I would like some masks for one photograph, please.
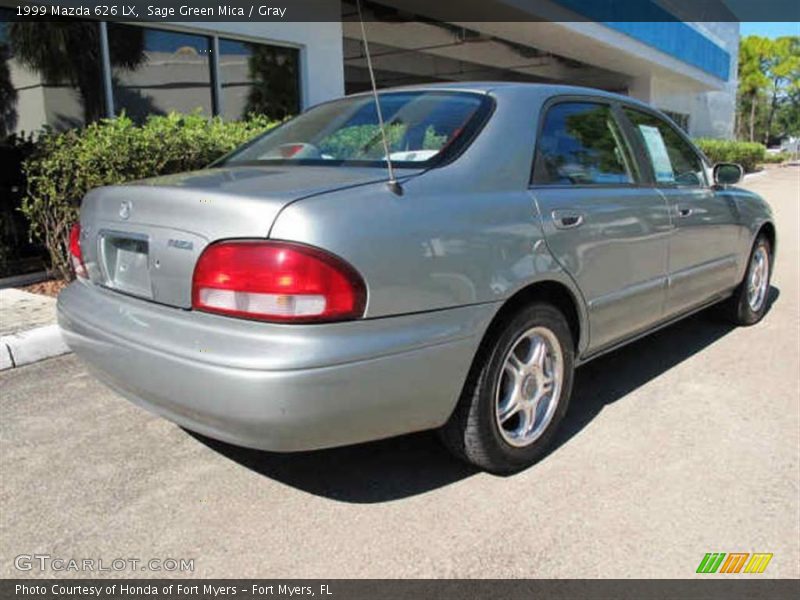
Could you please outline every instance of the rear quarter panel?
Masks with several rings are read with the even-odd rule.
[[[535,204],[527,191],[533,153],[535,129],[541,98],[535,89],[526,94],[497,95],[495,113],[471,146],[453,163],[406,180],[400,197],[388,190],[382,182],[298,201],[283,209],[270,231],[270,237],[306,243],[329,250],[348,261],[364,276],[368,290],[367,318],[437,310],[478,303],[500,302],[536,280],[557,280],[578,294],[571,280],[561,271],[546,249]]]

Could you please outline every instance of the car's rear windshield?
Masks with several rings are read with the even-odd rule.
[[[385,165],[386,156],[379,127],[375,101],[373,95],[361,95],[323,104],[313,108],[235,151],[217,164],[230,165],[259,163],[336,164],[370,166]],[[486,95],[463,92],[433,91],[386,92],[379,95],[392,161],[399,167],[426,168],[460,152],[471,140],[484,121],[491,107],[491,102]]]

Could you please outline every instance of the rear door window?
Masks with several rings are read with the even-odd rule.
[[[615,185],[634,184],[637,179],[631,154],[609,105],[589,102],[564,102],[552,106],[547,112],[539,136],[534,167],[533,183],[537,185]]]
[[[658,184],[693,186],[705,186],[707,182],[704,163],[696,151],[677,131],[674,127],[664,120],[648,113],[625,107],[624,112],[630,121],[650,159],[655,179]]]

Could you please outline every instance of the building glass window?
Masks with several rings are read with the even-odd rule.
[[[298,113],[300,108],[299,77],[299,53],[298,49],[224,39],[219,39],[219,69],[222,92],[222,115],[227,119],[235,120],[244,118],[251,113],[263,114],[272,119],[280,120]]]
[[[558,103],[548,110],[537,145],[534,173],[534,183],[556,185],[616,184],[634,184],[634,173],[629,151],[609,106],[596,103]]]
[[[92,21],[57,21],[51,22],[29,21],[10,21],[8,11],[4,9],[0,12],[0,132],[36,131],[45,123],[57,129],[81,126],[104,116],[105,108],[101,82],[101,63],[99,47],[99,24]]]
[[[690,115],[688,114],[671,111],[666,110],[662,109],[662,112],[668,116],[673,122],[685,132],[688,133],[689,129],[689,123]]]
[[[211,49],[211,39],[206,36],[132,26],[114,23],[108,23],[108,31],[112,72],[112,83],[115,109],[118,114],[123,111],[137,122],[142,122],[149,114],[164,114],[174,111],[184,113],[198,112],[210,116],[212,112],[212,96],[210,63]]]
[[[207,116],[220,112],[224,118],[236,120],[255,112],[280,121],[300,112],[300,54],[298,49],[220,38],[219,77],[221,107],[213,106],[212,38],[208,36],[107,22],[113,99],[104,96],[99,24],[95,21],[16,22],[10,9],[0,8],[0,138],[18,131],[37,131],[46,125],[58,129],[82,126],[107,115],[107,106],[112,99],[116,114],[124,113],[141,123],[151,114],[198,112]]]

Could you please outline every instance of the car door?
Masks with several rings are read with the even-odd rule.
[[[544,107],[537,140],[531,190],[539,210],[546,241],[551,252],[580,288],[588,309],[590,332],[589,352],[606,347],[646,328],[662,318],[667,276],[668,237],[671,227],[667,204],[663,196],[650,186],[620,125],[618,109],[614,103],[601,98],[556,99]]]
[[[647,157],[656,188],[667,199],[674,226],[669,245],[669,273],[666,312],[667,316],[676,315],[708,302],[735,286],[738,272],[737,260],[738,222],[735,203],[721,194],[717,194],[709,183],[705,161],[694,147],[677,128],[658,115],[642,109],[626,106],[623,111]]]

